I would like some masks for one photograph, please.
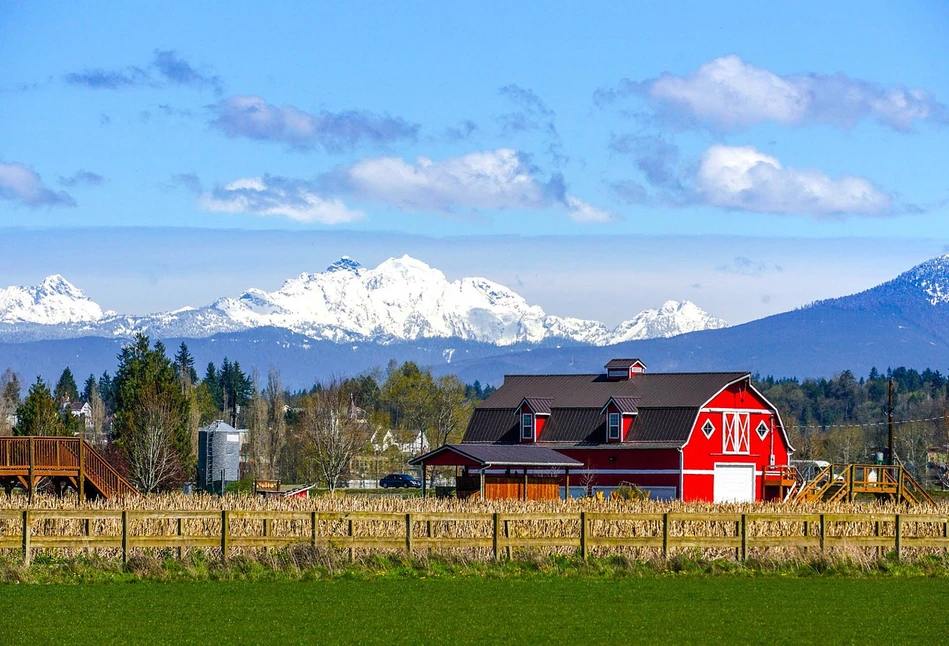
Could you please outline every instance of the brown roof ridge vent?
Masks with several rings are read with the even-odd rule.
[[[607,379],[612,380],[628,380],[637,374],[641,374],[645,372],[646,366],[644,362],[638,358],[613,358],[605,366]]]

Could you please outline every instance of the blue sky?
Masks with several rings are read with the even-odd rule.
[[[668,298],[687,299],[735,323],[871,285],[946,249],[949,188],[949,7],[942,2],[650,3],[82,3],[0,2],[0,225],[15,252],[0,266],[0,284],[34,283],[48,273],[62,273],[108,308],[134,313],[205,302],[253,286],[271,289],[301,271],[317,271],[343,253],[370,265],[408,251],[452,276],[480,274],[507,284],[552,313],[618,321]],[[95,250],[57,241],[82,238]],[[203,258],[233,263],[226,272]]]

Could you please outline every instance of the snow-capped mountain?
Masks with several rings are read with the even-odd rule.
[[[923,292],[932,306],[949,303],[949,253],[927,261],[902,274],[891,282],[897,285],[902,285],[910,289],[916,288]]]
[[[441,271],[408,256],[388,259],[372,270],[345,256],[320,273],[302,273],[273,292],[250,288],[238,297],[222,297],[207,307],[182,309],[140,317],[107,313],[61,277],[50,277],[38,288],[9,288],[4,294],[38,293],[48,285],[60,285],[58,300],[48,300],[43,316],[25,317],[23,307],[0,310],[0,338],[15,333],[20,337],[65,338],[78,335],[126,337],[140,331],[163,337],[202,338],[215,334],[265,327],[283,328],[321,341],[386,343],[431,338],[459,339],[502,346],[558,340],[594,345],[608,345],[622,341],[668,336],[727,325],[689,302],[668,301],[658,310],[645,310],[612,331],[597,321],[549,315],[508,288],[484,278],[470,277],[450,282]],[[24,323],[37,324],[24,330]],[[55,333],[47,328],[57,326]]]
[[[32,323],[46,325],[55,325],[96,321],[103,317],[103,312],[99,305],[60,275],[47,276],[40,284],[32,287],[20,287],[14,286],[4,289],[0,288],[0,321],[8,323]]]

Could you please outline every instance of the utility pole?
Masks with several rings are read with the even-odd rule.
[[[891,378],[888,383],[888,397],[887,416],[888,438],[888,461],[891,466],[896,464],[894,444],[893,410],[893,382]]]

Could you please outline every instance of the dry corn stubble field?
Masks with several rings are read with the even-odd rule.
[[[773,503],[720,504],[617,500],[575,499],[564,501],[494,501],[474,502],[452,499],[385,496],[327,495],[306,499],[278,499],[231,495],[222,496],[163,494],[116,501],[84,503],[48,496],[36,496],[31,504],[24,496],[9,498],[2,509],[62,510],[275,511],[342,513],[355,512],[403,514],[390,520],[356,520],[351,528],[356,538],[402,538],[406,531],[404,514],[434,512],[453,514],[542,514],[542,518],[509,521],[505,529],[510,538],[577,537],[580,533],[579,513],[612,514],[703,514],[707,515],[764,514],[837,514],[882,515],[900,513],[927,513],[945,517],[945,507],[934,510],[911,510],[895,504],[851,503],[792,505]],[[310,518],[270,520],[268,529],[261,520],[234,517],[229,520],[229,537],[295,536],[305,543],[311,538]],[[437,538],[490,539],[494,528],[490,515],[473,520],[415,521],[414,535]],[[637,519],[599,519],[591,521],[589,532],[596,537],[662,536],[661,521]],[[734,519],[677,521],[670,524],[670,536],[734,537],[740,531]],[[829,523],[828,537],[894,537],[894,522],[848,521]],[[35,519],[29,524],[32,536],[83,536],[87,529],[83,519]],[[176,519],[137,519],[131,515],[128,530],[130,536],[174,536],[179,530]],[[855,563],[870,563],[886,552],[885,548],[851,546],[838,540],[826,556]],[[784,520],[779,522],[749,523],[748,536],[805,535],[803,520]],[[183,519],[180,534],[193,537],[220,537],[222,527],[220,517]],[[748,557],[779,561],[802,560],[808,556],[803,547],[754,547]],[[659,550],[650,547],[596,546],[593,556],[619,555],[634,559],[655,559]],[[905,522],[901,528],[903,538],[945,536],[946,522],[930,523]],[[121,521],[115,517],[90,520],[88,530],[92,536],[121,536]],[[512,556],[573,555],[577,550],[573,547],[515,547]],[[350,528],[347,520],[323,519],[318,521],[319,537],[345,537]],[[476,560],[492,559],[492,548],[461,546],[442,551],[454,557]],[[688,548],[688,555],[705,559],[736,558],[734,548]],[[0,538],[14,539],[23,530],[19,518],[0,519]],[[904,559],[945,552],[938,548],[903,549]],[[107,558],[121,555],[116,548],[97,548],[96,553]],[[48,553],[69,557],[82,550],[59,548]],[[162,548],[134,548],[144,555],[159,555]],[[253,548],[237,547],[229,553],[254,552]],[[369,550],[357,550],[356,558],[367,556]],[[199,548],[211,553],[219,548],[207,548]],[[375,548],[372,553],[387,552]]]

